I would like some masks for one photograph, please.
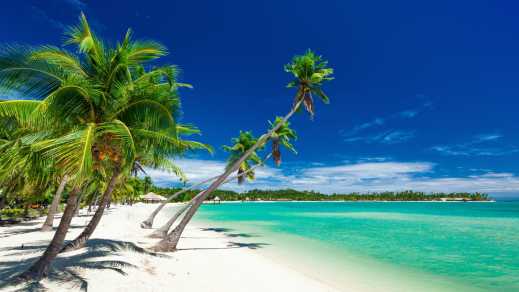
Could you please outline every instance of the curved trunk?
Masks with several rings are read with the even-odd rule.
[[[162,210],[164,206],[172,200],[176,198],[180,195],[186,192],[195,188],[211,181],[219,177],[215,176],[210,178],[196,184],[184,189],[178,191],[171,196],[165,201],[160,204],[150,215],[145,221],[141,222],[141,228],[147,229],[151,229],[153,224],[153,222],[157,214]]]
[[[202,195],[202,193],[200,193],[191,199],[188,204],[175,213],[173,217],[160,228],[154,232],[148,237],[155,238],[165,238],[169,230],[174,223],[186,209],[192,205],[196,198]],[[273,155],[269,153],[262,161],[261,163],[254,166],[249,169],[248,170],[226,180],[223,184],[227,183],[235,179],[242,177],[251,172],[258,167],[262,165]]]
[[[47,275],[51,263],[57,255],[62,247],[65,237],[70,225],[77,200],[77,196],[79,192],[79,188],[75,187],[71,192],[67,200],[67,204],[57,229],[49,245],[41,257],[26,271],[17,277],[23,280],[39,280]]]
[[[149,237],[154,238],[165,238],[169,230],[176,220],[192,205],[192,201],[191,201],[187,203],[181,208],[181,209],[176,212],[174,216],[171,217],[169,221],[160,228],[154,231]]]
[[[61,198],[62,193],[68,180],[68,175],[64,175],[53,198],[51,205],[48,210],[48,213],[45,221],[41,228],[41,231],[48,231],[52,230],[53,224],[54,216],[58,209]]]
[[[90,237],[93,233],[99,223],[102,216],[104,212],[105,207],[109,204],[110,200],[115,184],[120,173],[120,169],[118,165],[114,170],[112,176],[108,185],[102,197],[100,204],[97,209],[94,215],[88,224],[79,236],[78,236],[72,241],[68,243],[64,246],[60,252],[66,252],[78,249],[84,246],[86,242]]]
[[[207,196],[208,196],[222,184],[223,184],[229,175],[238,169],[243,162],[259,147],[265,143],[272,135],[276,131],[292,116],[304,100],[299,100],[289,113],[283,118],[284,119],[268,132],[260,137],[256,143],[239,159],[204,191],[200,193],[200,198],[196,200],[191,208],[186,213],[179,224],[175,228],[173,231],[168,234],[166,238],[157,244],[154,248],[157,251],[175,251],[181,235],[185,228]]]

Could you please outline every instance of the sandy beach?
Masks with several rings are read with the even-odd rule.
[[[87,248],[59,256],[54,265],[56,271],[70,271],[63,277],[60,272],[41,282],[52,291],[68,291],[72,288],[80,289],[81,285],[86,285],[89,291],[225,291],[340,291],[335,288],[289,266],[260,254],[255,244],[241,243],[239,238],[228,236],[213,229],[219,226],[205,226],[200,223],[190,224],[180,243],[178,252],[167,254],[152,254],[139,248],[151,247],[157,240],[146,237],[152,230],[140,229],[139,224],[156,205],[137,204],[133,206],[113,206],[103,218]],[[7,227],[0,227],[0,279],[5,279],[14,272],[22,270],[43,251],[54,232],[42,232],[38,231],[44,218],[40,219]],[[67,239],[73,239],[89,221],[90,217],[83,209],[81,215],[73,219],[71,231],[67,235]],[[163,215],[169,212],[161,212],[157,218],[155,227],[168,219]],[[103,267],[121,268],[120,273]],[[7,291],[15,290],[17,287],[8,287]],[[174,203],[167,208],[176,208]]]

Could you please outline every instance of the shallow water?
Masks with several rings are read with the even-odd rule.
[[[242,241],[266,243],[264,250],[302,259],[300,263],[312,263],[305,266],[309,273],[324,277],[341,278],[354,270],[368,277],[376,275],[380,282],[395,280],[403,290],[509,291],[519,291],[519,202],[472,203],[375,202],[281,202],[277,203],[227,203],[216,205],[205,205],[195,219],[212,222],[215,226],[233,228],[224,232]],[[384,290],[375,285],[373,290]]]

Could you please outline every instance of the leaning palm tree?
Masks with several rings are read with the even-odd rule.
[[[251,157],[253,157],[252,162],[257,164],[251,167],[249,163],[242,165],[243,169],[242,171],[224,181],[222,185],[234,180],[237,179],[239,184],[243,183],[244,178],[254,179],[255,177],[254,171],[257,168],[264,165],[272,156],[278,155],[278,160],[275,165],[279,166],[281,162],[281,152],[279,148],[279,143],[297,155],[297,152],[291,142],[289,141],[297,139],[296,131],[290,128],[288,122],[285,123],[274,132],[276,139],[271,139],[272,143],[272,152],[270,153],[259,163],[257,161],[258,156],[255,152]],[[240,132],[240,137],[232,139],[234,146],[224,146],[224,149],[231,153],[226,168],[230,167],[235,161],[237,157],[241,155],[254,145],[256,139],[248,132]],[[158,238],[165,238],[167,235],[170,228],[181,215],[196,202],[197,197],[194,197],[174,214],[163,226],[152,233],[149,237]],[[204,181],[199,184],[175,193],[179,194],[185,191],[192,189],[197,186],[207,183],[207,181]],[[272,128],[276,127],[281,121],[277,119],[274,123],[269,122]],[[218,177],[210,178],[211,181]],[[278,145],[274,147],[274,143],[278,143]]]
[[[186,188],[180,190],[167,198],[167,200],[163,202],[149,215],[147,219],[141,222],[140,227],[146,229],[150,229],[157,214],[165,207],[168,202],[170,202],[178,197],[182,194],[188,191],[205,184],[217,178],[217,176],[203,181]],[[200,134],[200,131],[195,127],[191,125],[177,125],[177,132],[182,135],[187,136],[195,134]],[[192,141],[186,141],[182,140],[186,147],[196,149],[203,149],[207,151],[212,154],[213,150],[210,146],[196,142]],[[187,178],[181,175],[181,181],[187,182]],[[146,177],[145,179],[144,184],[147,185]],[[151,178],[149,183],[151,184]],[[147,193],[147,191],[144,192]]]
[[[293,105],[289,113],[282,118],[279,123],[265,134],[260,137],[254,146],[253,146],[236,161],[233,166],[229,168],[205,190],[198,197],[186,213],[179,224],[170,233],[165,239],[156,244],[154,248],[158,251],[175,251],[177,245],[183,231],[207,196],[208,196],[224,182],[230,174],[239,169],[242,163],[258,148],[264,145],[280,127],[282,127],[299,108],[303,104],[313,119],[314,113],[313,94],[319,96],[323,102],[328,103],[329,99],[322,89],[322,85],[326,82],[332,80],[333,69],[328,67],[327,61],[323,60],[322,57],[317,55],[310,50],[303,55],[295,56],[291,62],[285,66],[285,70],[296,78],[288,84],[288,87],[297,89]]]
[[[237,159],[257,142],[257,140],[249,130],[245,132],[241,131],[238,137],[232,139],[233,146],[224,145],[223,149],[230,153],[226,168],[232,166]],[[247,177],[251,181],[255,178],[254,165],[258,166],[263,164],[270,156],[270,155],[264,160],[262,161],[255,151],[249,157],[249,159],[243,162],[240,166],[236,178],[241,185]],[[191,201],[183,206],[184,207],[179,210],[161,227],[152,233],[149,237],[158,238],[164,238],[173,224],[188,207],[192,205]],[[174,195],[178,195],[182,192],[178,192]],[[204,180],[200,185],[208,180]],[[190,189],[194,187],[193,185]]]
[[[169,230],[180,216],[193,205],[196,200],[204,193],[201,192],[190,200],[190,201],[186,203],[161,227],[149,235],[149,237],[154,238],[166,238]],[[246,177],[253,181],[255,175],[249,176],[249,173],[254,173],[255,169],[259,167],[264,165],[265,162],[269,160],[272,155],[269,153],[263,160],[262,162],[255,165],[240,173],[228,178],[227,180],[222,183],[222,185],[230,182],[234,180],[238,180],[239,181],[241,177]]]
[[[31,123],[51,131],[38,131],[36,137],[21,137],[22,150],[30,149],[29,161],[44,161],[61,170],[63,174],[69,176],[72,189],[63,215],[57,230],[49,246],[41,258],[19,277],[23,279],[39,279],[47,275],[50,264],[62,247],[77,201],[77,196],[81,189],[96,172],[109,180],[103,193],[98,211],[76,242],[83,243],[91,234],[97,225],[110,198],[114,186],[121,175],[127,176],[139,158],[140,164],[156,168],[177,169],[166,157],[173,157],[201,145],[200,143],[182,143],[177,135],[175,118],[179,108],[178,88],[186,85],[175,81],[179,70],[173,66],[163,66],[146,70],[143,65],[167,54],[166,49],[154,41],[133,41],[129,30],[122,42],[115,47],[109,47],[93,34],[83,14],[79,24],[68,31],[66,44],[76,46],[78,54],[73,54],[63,49],[47,46],[37,48],[17,47],[4,47],[0,49],[0,90],[15,91],[28,97],[43,100],[31,108]],[[14,112],[20,112],[27,101],[16,101],[10,105]],[[10,163],[11,170],[17,163]]]

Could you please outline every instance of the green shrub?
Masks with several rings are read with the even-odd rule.
[[[24,209],[22,208],[7,208],[9,209],[4,209],[0,211],[0,212],[2,219],[10,219],[19,218],[23,217]]]

